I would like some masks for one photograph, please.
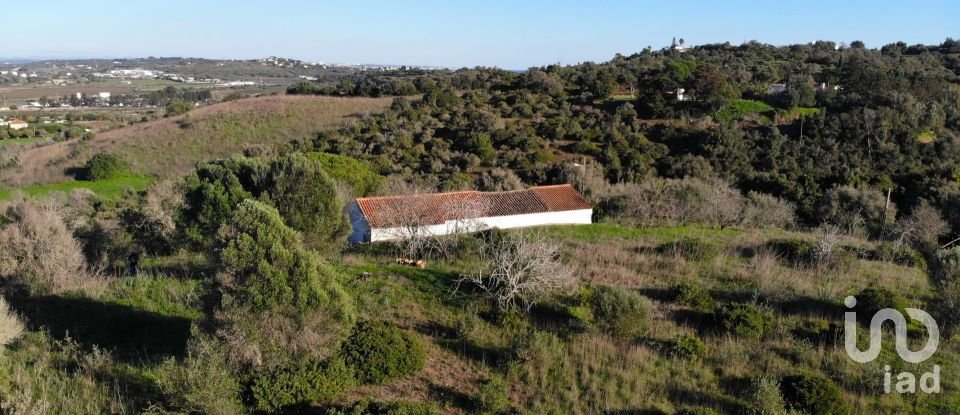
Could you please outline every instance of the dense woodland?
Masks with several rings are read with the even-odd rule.
[[[645,51],[599,63],[544,67],[515,72],[486,68],[437,71],[402,70],[292,86],[287,93],[348,96],[396,96],[388,110],[273,147],[255,146],[230,158],[201,161],[186,177],[155,177],[145,190],[108,198],[80,190],[34,198],[18,196],[4,205],[0,219],[0,344],[0,412],[15,414],[76,413],[225,414],[248,413],[386,414],[482,413],[487,414],[757,414],[950,413],[960,410],[956,365],[960,358],[960,249],[952,244],[960,230],[960,43],[949,39],[937,46],[893,44],[877,49],[826,42],[779,47],[752,42]],[[596,224],[507,231],[492,230],[441,237],[417,234],[393,243],[347,246],[345,206],[355,196],[467,189],[502,190],[569,181],[596,205]],[[856,294],[864,318],[883,308],[921,307],[934,314],[944,334],[937,357],[916,366],[897,359],[892,340],[885,342],[881,359],[864,367],[843,354],[843,297]],[[917,373],[942,365],[941,394],[882,394],[884,366]],[[119,154],[97,153],[75,169],[78,177],[93,183],[137,172]],[[195,125],[211,121],[169,111],[178,132],[204,131]],[[922,328],[910,326],[912,348],[923,342]],[[154,98],[174,103],[183,94],[165,90]],[[402,260],[421,260],[422,268],[406,266]],[[230,130],[223,118],[215,128]]]

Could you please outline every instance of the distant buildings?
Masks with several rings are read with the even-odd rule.
[[[0,121],[0,126],[6,126],[12,130],[16,130],[23,129],[28,127],[28,123],[24,121],[17,119],[11,119],[7,121]]]

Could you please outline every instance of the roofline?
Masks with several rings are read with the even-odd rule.
[[[502,191],[479,191],[475,190],[446,192],[426,193],[417,193],[410,195],[395,195],[375,196],[361,197],[355,198],[355,201],[361,201],[377,199],[388,199],[403,198],[415,196],[438,195],[474,194],[487,194],[504,193],[521,192],[541,188],[574,187],[569,183],[567,184],[561,184],[534,186],[523,189],[508,190]]]

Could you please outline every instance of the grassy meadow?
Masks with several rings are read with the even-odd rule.
[[[279,144],[307,139],[321,131],[343,126],[355,118],[385,109],[390,104],[391,98],[342,98],[295,96],[269,96],[238,100],[199,108],[184,115],[161,119],[104,132],[87,141],[72,140],[29,149],[19,154],[19,165],[0,171],[0,179],[9,184],[16,183],[22,185],[63,182],[70,180],[69,169],[78,167],[95,153],[116,153],[130,164],[133,173],[141,175],[182,175],[190,171],[198,161],[228,157],[244,151],[268,150]]]
[[[438,401],[443,414],[476,413],[481,386],[490,378],[505,379],[511,411],[524,414],[673,413],[710,408],[719,413],[748,413],[757,404],[752,385],[758,379],[804,372],[823,373],[837,380],[844,397],[856,413],[948,413],[960,407],[957,394],[882,394],[883,364],[902,370],[919,370],[898,360],[889,341],[880,359],[865,368],[846,357],[839,332],[815,329],[843,323],[842,299],[867,287],[885,287],[902,294],[911,306],[923,306],[931,294],[923,267],[869,259],[874,243],[848,237],[844,242],[845,260],[828,268],[812,269],[797,265],[770,247],[776,241],[813,238],[811,233],[684,227],[638,229],[607,224],[535,228],[563,244],[564,258],[575,270],[581,283],[522,314],[500,314],[455,280],[476,265],[473,258],[455,256],[420,269],[395,265],[393,248],[375,244],[349,250],[332,261],[343,277],[342,285],[353,295],[359,318],[387,320],[414,333],[426,343],[428,359],[422,372],[394,382],[350,388],[337,402]],[[209,272],[202,257],[151,258],[143,265],[146,276],[107,278],[80,291],[31,299],[13,306],[36,330],[12,344],[4,371],[14,376],[20,371],[46,370],[27,393],[42,396],[52,404],[81,398],[130,413],[162,395],[160,367],[184,353],[191,326],[199,321],[210,301],[204,281]],[[616,286],[641,294],[650,301],[650,323],[645,335],[633,340],[619,339],[597,330],[578,298],[601,286]],[[710,318],[713,306],[727,302],[755,304],[770,324],[760,336],[742,336],[719,329]],[[953,339],[942,342],[934,362],[946,367],[960,356],[960,345]],[[942,380],[944,391],[960,387],[960,376],[944,369]],[[677,349],[678,339],[701,339],[700,348]],[[316,402],[312,413],[321,413],[330,402]],[[40,366],[24,364],[32,358],[43,358]],[[69,368],[82,363],[80,372]],[[919,366],[928,371],[931,361]]]

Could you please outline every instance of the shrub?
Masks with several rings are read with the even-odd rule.
[[[715,301],[710,292],[702,288],[701,286],[689,281],[683,281],[672,288],[675,301],[677,302],[697,309],[708,310],[714,307]]]
[[[782,240],[774,240],[767,243],[767,246],[778,255],[786,259],[795,267],[803,267],[811,265],[814,260],[817,243],[809,240],[799,239],[784,239]]]
[[[754,380],[752,387],[753,391],[749,404],[749,414],[754,415],[792,415],[794,412],[786,410],[786,404],[780,390],[780,385],[777,380],[766,377],[762,377]]]
[[[190,111],[194,108],[194,105],[188,102],[181,100],[175,100],[166,105],[166,116],[169,117],[184,114]]]
[[[753,191],[750,191],[747,196],[744,217],[744,225],[759,228],[765,228],[788,229],[792,228],[796,222],[796,208],[791,202],[769,195]]]
[[[593,315],[598,328],[611,336],[625,340],[633,340],[646,334],[650,323],[649,303],[642,295],[616,287],[602,286],[595,289],[593,295]]]
[[[512,339],[510,350],[512,361],[523,363],[530,363],[533,367],[540,368],[544,368],[548,367],[560,357],[564,352],[564,345],[562,341],[551,333],[542,331],[529,331]]]
[[[217,287],[222,296],[216,316],[221,326],[219,332],[232,348],[231,356],[243,362],[252,364],[267,363],[268,367],[293,355],[304,354],[322,359],[353,319],[352,308],[348,297],[338,283],[336,273],[331,267],[320,262],[315,253],[301,248],[299,234],[285,225],[276,210],[260,202],[245,200],[239,207],[228,225],[223,228],[220,235],[219,254],[220,271],[216,277]]]
[[[877,244],[875,248],[865,253],[864,259],[891,262],[901,265],[911,267],[917,267],[922,269],[926,269],[926,261],[921,252],[904,245],[897,245],[896,243],[884,241]]]
[[[327,415],[439,415],[441,412],[439,407],[433,402],[423,402],[395,401],[383,403],[373,403],[362,401],[348,408],[334,409],[326,412]]]
[[[669,355],[685,359],[692,359],[700,357],[704,355],[706,351],[705,343],[697,336],[685,335],[680,335],[665,342],[663,346],[663,352]]]
[[[880,310],[887,308],[898,310],[905,315],[906,301],[902,296],[884,287],[871,287],[863,290],[855,296],[857,301],[856,308],[859,316],[869,319]]]
[[[272,412],[288,406],[309,402],[328,400],[336,397],[347,388],[355,383],[353,374],[341,358],[334,358],[322,363],[312,359],[295,359],[288,364],[269,371],[259,373],[254,376],[250,390],[255,408],[264,411]]]
[[[805,373],[800,373],[784,378],[781,383],[781,391],[787,404],[794,408],[813,414],[824,415],[845,415],[851,413],[843,399],[839,389],[831,380],[821,375]]]
[[[25,328],[23,323],[18,316],[9,310],[7,302],[0,296],[0,348],[8,344],[22,334]]]
[[[474,401],[478,413],[485,414],[494,414],[499,413],[506,409],[510,404],[510,399],[508,393],[508,386],[502,377],[495,377],[487,380],[480,386]]]
[[[762,337],[767,331],[769,327],[769,322],[767,316],[754,305],[741,303],[728,303],[716,307],[712,316],[715,324],[724,331],[742,337],[758,339]]]
[[[0,278],[4,281],[34,294],[54,293],[79,287],[93,278],[89,275],[80,243],[75,239],[59,213],[51,209],[38,206],[27,200],[9,206],[0,222],[7,221],[0,231]]]
[[[708,261],[716,258],[719,254],[719,249],[716,245],[693,238],[683,238],[683,239],[658,246],[658,252],[668,254],[673,253],[678,254],[686,259],[696,261]]]
[[[867,189],[862,190],[849,186],[839,186],[826,192],[817,207],[817,216],[826,222],[838,224],[848,233],[855,233],[863,226],[872,235],[879,235],[884,226],[891,223],[896,216],[896,209],[892,204],[887,208],[886,203],[886,195],[879,190]]]
[[[794,328],[792,332],[795,337],[809,341],[815,344],[820,344],[831,345],[836,343],[842,334],[841,327],[835,323],[820,319],[813,320],[804,320],[798,326]]]
[[[116,177],[127,171],[128,167],[127,163],[117,155],[106,153],[97,153],[85,163],[82,174],[82,179],[92,181],[104,180]]]
[[[262,186],[268,194],[270,200],[280,213],[289,226],[302,232],[305,243],[314,248],[326,247],[340,243],[350,230],[350,223],[343,211],[344,204],[337,192],[335,183],[325,172],[318,161],[312,160],[298,153],[293,153],[271,162],[267,172],[268,178]]]
[[[241,387],[228,364],[227,359],[220,344],[210,337],[195,332],[188,344],[186,357],[181,362],[174,358],[167,359],[155,372],[154,380],[171,409],[188,413],[201,413],[215,415],[230,415],[244,412],[240,399]]]
[[[348,183],[352,188],[354,194],[358,196],[364,196],[376,193],[383,183],[384,178],[375,172],[371,166],[367,163],[356,159],[345,156],[327,153],[308,153],[307,157],[318,162],[326,173],[333,179]]]
[[[411,334],[389,323],[374,321],[366,321],[356,325],[342,347],[341,353],[347,364],[354,369],[358,380],[364,383],[371,383],[378,384],[403,377],[417,372],[423,368],[426,360],[426,351],[420,341]]]

